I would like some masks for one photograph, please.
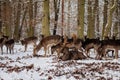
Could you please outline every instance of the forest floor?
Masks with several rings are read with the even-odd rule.
[[[6,49],[4,46],[4,55],[0,54],[0,80],[120,80],[120,58],[116,60],[117,59],[103,60],[88,59],[82,60],[76,60],[62,61],[58,59],[57,58],[55,55],[52,55],[47,57],[43,57],[44,51],[44,49],[42,49],[37,53],[42,56],[37,57],[33,57],[32,54],[33,48],[30,44],[26,52],[24,52],[24,48],[22,45],[16,44],[14,48],[14,54],[6,54]]]

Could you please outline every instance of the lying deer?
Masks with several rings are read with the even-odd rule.
[[[61,51],[62,54],[63,52],[63,56],[60,57],[60,59],[62,59],[64,61],[69,60],[73,60],[86,59],[86,56],[84,56],[83,52],[79,52],[76,48],[74,48],[71,50],[70,51],[68,47],[64,47]]]
[[[65,36],[61,39],[63,39],[61,43],[51,47],[51,52],[52,54],[56,51],[58,55],[58,59],[59,58],[61,49],[64,47],[73,48],[74,46],[77,50],[81,50],[81,48],[83,40],[76,37],[76,35],[73,35],[72,38],[67,38],[69,37]]]
[[[26,38],[22,40],[21,41],[22,45],[26,46],[25,47],[24,53],[27,49],[27,47],[29,44],[33,44],[34,48],[36,45],[36,41],[37,43],[38,38],[34,36]]]
[[[33,52],[33,56],[36,56],[38,51],[43,47],[44,47],[45,55],[46,56],[47,49],[49,52],[48,48],[49,50],[49,46],[50,48],[51,46],[59,44],[62,40],[62,37],[58,35],[50,35],[52,36],[48,36],[42,39],[38,45],[34,48]]]
[[[14,53],[14,43],[15,43],[14,39],[11,39],[5,42],[5,46],[7,47],[7,54],[9,50],[10,54],[12,53],[10,52]]]

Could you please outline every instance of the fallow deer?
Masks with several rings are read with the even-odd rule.
[[[1,53],[3,54],[3,46],[7,40],[8,38],[8,36],[6,36],[2,35],[2,39],[1,37],[0,42]]]
[[[77,38],[75,34],[74,35],[73,33],[72,38],[68,38],[66,35],[64,38],[64,46],[71,48],[75,47],[77,49],[81,49],[83,41],[82,39]]]
[[[49,52],[48,48],[49,50],[49,46],[50,48],[51,46],[59,44],[62,40],[62,37],[59,35],[50,35],[52,36],[48,36],[42,39],[38,45],[34,48],[33,52],[33,56],[36,56],[38,51],[43,47],[44,47],[45,55],[46,57],[46,51],[48,50]]]
[[[100,38],[94,39],[95,38],[91,39],[87,38],[83,43],[82,46],[84,49],[87,56],[88,58],[89,56],[89,50],[93,48],[96,50],[94,51],[98,51],[99,46],[100,48],[101,43],[99,39]]]
[[[27,47],[29,44],[33,44],[34,47],[36,47],[36,43],[38,39],[37,37],[33,36],[31,37],[26,38],[22,40],[21,41],[22,45],[26,46],[25,47],[24,53],[27,49]]]
[[[63,46],[63,45],[64,44],[60,43],[56,45],[53,45],[51,48],[51,54],[54,54],[52,53],[57,52],[58,59],[60,56],[60,52]]]
[[[71,50],[70,51],[68,47],[64,47],[61,51],[62,54],[63,52],[63,56],[60,57],[60,59],[64,60],[62,61],[70,60],[74,60],[85,59],[87,57],[85,56],[84,55],[81,51],[80,53],[76,48],[74,48]]]
[[[14,53],[14,43],[15,43],[14,39],[11,39],[7,41],[6,40],[5,45],[7,49],[7,54],[8,52],[8,50],[11,55],[11,52]]]
[[[102,49],[99,49],[99,55],[102,57],[106,58],[106,53],[107,55],[108,50],[114,50],[115,58],[116,59],[118,59],[118,51],[120,48],[120,40],[102,40],[102,42],[100,43],[102,43],[100,48]]]

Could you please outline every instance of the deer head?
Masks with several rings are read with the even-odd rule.
[[[45,57],[46,55],[46,51],[48,50],[48,46],[51,47],[51,46],[59,44],[62,40],[62,37],[58,35],[50,35],[52,36],[48,36],[42,39],[39,44],[35,47],[33,51],[33,53],[34,57],[41,48],[42,47],[44,47],[45,53]]]
[[[34,48],[36,45],[36,41],[37,43],[38,38],[34,36],[26,38],[25,37],[22,41],[21,39],[21,44],[25,46],[25,50],[24,53],[27,49],[27,47],[29,44],[33,44]]]

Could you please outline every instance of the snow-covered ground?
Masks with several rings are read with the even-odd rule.
[[[0,53],[0,80],[120,80],[120,58],[117,60],[114,59],[110,60],[97,60],[93,59],[77,60],[64,61],[58,60],[56,56],[54,55],[52,55],[48,57],[43,57],[44,51],[43,49],[38,52],[39,55],[42,55],[38,57],[33,57],[32,54],[33,47],[30,44],[26,52],[22,52],[24,51],[24,47],[22,45],[18,44],[16,44],[14,48],[14,54],[6,54],[6,49],[4,46],[4,53],[2,56]]]

